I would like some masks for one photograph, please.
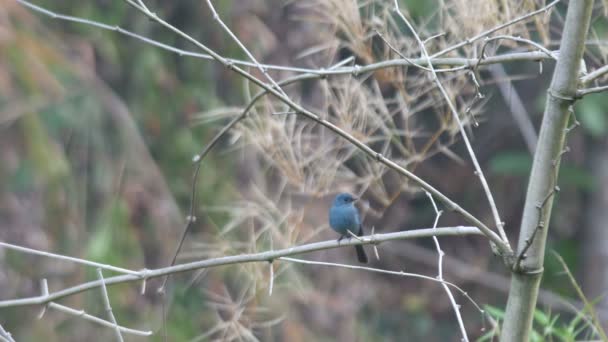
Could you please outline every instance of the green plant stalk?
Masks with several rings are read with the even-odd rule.
[[[554,197],[552,193],[556,185],[561,156],[563,152],[571,106],[576,96],[580,63],[585,48],[584,44],[588,30],[593,2],[592,0],[576,0],[569,3],[559,56],[548,93],[546,105],[528,186],[518,245],[518,253],[525,249],[529,238],[534,237],[521,264],[522,269],[514,267],[501,337],[502,342],[515,342],[528,341],[531,329],[543,267],[547,232]]]

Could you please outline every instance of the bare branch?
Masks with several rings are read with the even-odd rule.
[[[490,37],[486,38],[484,42],[484,46],[493,41],[504,40],[509,40],[534,46],[540,51],[546,54],[550,59],[557,60],[558,54],[554,52],[549,50],[543,46],[529,39],[507,35],[497,35],[499,36]],[[481,55],[480,58],[484,58]]]
[[[111,322],[104,320],[92,315],[88,314],[83,310],[77,310],[51,301],[48,305],[49,308],[74,316],[78,317],[83,319],[106,327],[118,329],[121,333],[129,334],[137,336],[150,336],[154,333],[151,331],[145,331],[132,329],[117,325]]]
[[[115,317],[112,310],[109,299],[107,290],[101,268],[97,269],[98,278],[101,283],[101,289],[104,306],[105,310],[109,317],[110,321],[113,325],[116,333],[116,337],[119,342],[123,342],[123,338]]]
[[[446,101],[453,115],[454,119],[457,123],[462,137],[474,166],[476,174],[479,178],[489,203],[495,222],[498,231],[502,240],[502,245],[498,247],[506,255],[510,255],[513,253],[510,246],[509,241],[503,228],[504,224],[500,218],[495,202],[472,147],[458,113],[455,107],[445,89],[439,80],[433,66],[429,65],[430,68],[433,75],[433,79]],[[428,60],[430,60],[426,47],[413,27],[400,10],[399,5],[397,0],[395,0],[394,3],[395,10],[397,14],[411,31],[419,45],[424,57]]]
[[[8,332],[0,325],[0,337],[2,340],[3,341],[11,342],[15,342],[10,333]]]
[[[432,58],[438,57],[446,54],[450,52],[472,43],[482,38],[486,37],[495,32],[537,15],[546,12],[561,1],[559,0],[554,0],[554,1],[539,9],[505,23],[483,32],[473,37],[474,38],[467,39],[459,43],[438,52],[430,56]]]
[[[284,249],[250,254],[245,254],[215,258],[176,265],[168,267],[152,270],[145,269],[140,271],[136,275],[130,274],[106,278],[104,282],[106,286],[137,281],[205,268],[252,262],[269,262],[278,258],[334,248],[370,244],[377,244],[388,241],[437,236],[449,236],[482,235],[481,231],[475,227],[458,226],[433,229],[421,229],[381,234],[377,234],[360,237],[360,240],[353,239],[339,242],[334,239],[325,241],[296,246]],[[98,280],[85,283],[55,292],[40,296],[20,299],[0,301],[0,307],[8,307],[44,304],[102,286],[102,282]]]
[[[209,7],[213,15],[214,20],[216,20],[219,24],[237,44],[255,65],[258,69],[266,78],[273,86],[276,89],[283,95],[287,97],[287,95],[273,79],[271,78],[266,69],[263,68],[260,64],[239,39],[221,19],[219,15],[216,11],[211,1],[212,0],[207,0],[208,7]]]
[[[582,77],[581,78],[580,80],[582,84],[587,84],[598,78],[599,78],[608,73],[608,65],[605,65],[590,73]]]
[[[462,337],[462,341],[468,342],[468,338],[462,317],[460,313],[460,305],[457,304],[453,295],[449,287],[444,283],[442,285],[447,294],[457,319],[458,325],[460,329]],[[437,280],[443,281],[443,258],[445,254],[441,248],[438,240],[436,236],[433,236],[433,240],[435,245],[438,256],[438,273]],[[440,217],[442,213],[438,208],[431,194],[427,192],[425,193],[431,202],[433,207],[436,214],[433,226],[433,229],[437,229],[437,225]]]
[[[119,33],[167,51],[175,53],[180,56],[198,58],[208,60],[216,60],[211,55],[177,48],[127,30],[115,25],[111,25],[92,20],[61,14],[49,10],[31,3],[25,0],[15,0],[32,10],[52,18],[91,26],[100,29]],[[362,73],[386,68],[406,66],[412,64],[423,67],[429,64],[426,58],[415,58],[408,61],[400,59],[387,60],[363,66],[344,67],[333,70],[304,68],[267,64],[258,64],[262,68],[268,70],[290,71],[297,73],[310,73],[322,76],[355,74],[356,69]],[[449,71],[457,70],[475,65],[488,65],[492,64],[550,59],[547,55],[537,52],[516,52],[487,58],[480,61],[476,58],[437,58],[431,57],[431,63],[438,68],[437,72],[448,71],[439,68],[443,66],[455,67]],[[226,58],[226,62],[236,65],[252,67],[259,67],[256,63],[230,58]],[[146,13],[150,13],[142,7],[141,10]]]
[[[0,246],[5,248],[14,250],[29,254],[30,254],[56,259],[72,262],[89,266],[97,267],[103,269],[120,273],[135,275],[139,272],[122,268],[95,262],[83,259],[76,258],[52,253],[33,249],[16,245],[11,244],[4,242],[0,242]]]
[[[451,287],[455,289],[472,303],[478,311],[483,312],[483,311],[478,305],[468,294],[468,293],[453,283],[434,277],[414,273],[410,273],[402,271],[392,271],[364,266],[335,263],[315,261],[299,259],[287,257],[281,257],[279,260],[303,264],[325,266],[338,267],[348,269],[360,270],[378,273],[401,276],[414,278],[418,278],[435,282],[441,283],[442,285]]]
[[[591,88],[581,89],[577,91],[577,97],[583,97],[590,94],[603,92],[608,91],[608,85],[604,86],[602,86]]]
[[[497,247],[504,255],[510,255],[512,252],[510,245],[479,220],[455,203],[442,193],[411,172],[402,167],[393,161],[385,157],[344,130],[313,112],[304,108],[279,92],[232,63],[192,37],[158,17],[155,13],[148,13],[132,0],[124,0],[130,5],[146,15],[153,20],[197,46],[210,55],[227,68],[244,77],[262,88],[266,90],[299,114],[322,125],[348,141],[370,157],[385,165],[411,180],[419,186],[432,194],[452,210],[461,214],[467,221],[480,229]],[[355,69],[354,73],[358,74],[359,70]]]
[[[196,218],[195,210],[197,185],[203,160],[224,135],[228,133],[237,123],[246,118],[250,111],[257,102],[261,98],[268,93],[268,90],[262,90],[256,94],[238,116],[235,117],[218,132],[211,140],[207,146],[198,154],[193,159],[195,167],[190,193],[189,211],[187,217],[186,223],[179,241],[174,252],[170,266],[174,265],[181,248],[190,229]],[[321,76],[314,74],[302,74],[280,81],[278,85],[286,85],[303,80],[317,78]],[[166,277],[159,288],[159,292],[163,292],[168,279]],[[340,67],[345,60],[330,68]]]

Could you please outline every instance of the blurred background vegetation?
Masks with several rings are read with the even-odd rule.
[[[248,98],[244,81],[216,63],[172,54],[116,33],[43,17],[10,0],[0,0],[0,227],[1,241],[135,269],[167,266],[182,230],[190,199],[193,158]],[[347,270],[276,263],[274,294],[268,297],[268,265],[229,266],[175,277],[168,293],[167,333],[170,341],[257,338],[264,341],[350,341],[457,340],[455,319],[441,287],[424,281]],[[197,219],[179,260],[235,254],[334,237],[325,225],[326,207],[338,188],[294,191],[287,199],[281,192],[292,180],[269,166],[243,136],[249,132],[244,124],[205,159],[198,184]],[[571,132],[560,178],[561,190],[552,222],[548,247],[562,255],[592,300],[604,293],[608,285],[608,267],[601,251],[608,249],[605,223],[608,188],[607,96],[591,95],[575,108],[582,127]],[[382,58],[370,47],[366,56],[358,46],[344,44],[319,55],[312,53],[331,35],[348,42],[347,30],[326,30],[336,22],[315,22],[322,6],[289,1],[215,1],[220,15],[261,62],[320,68],[354,53],[361,64]],[[473,145],[486,173],[513,244],[517,231],[532,158],[509,112],[508,99],[501,96],[494,82],[483,83],[486,96],[479,128],[472,130]],[[447,255],[446,278],[464,288],[478,303],[504,307],[509,282],[499,260],[493,258],[484,238],[441,239]],[[0,300],[39,295],[41,278],[48,278],[51,291],[97,278],[92,269],[0,249]],[[449,134],[442,142],[463,160],[439,152],[414,165],[416,173],[486,222],[491,222],[490,212],[462,145]],[[47,312],[43,319],[37,319],[38,306],[0,310],[0,323],[19,341],[54,341],[111,340],[114,332],[57,312]],[[380,232],[431,226],[434,213],[422,193],[386,186],[384,198],[371,188],[365,223]],[[120,1],[49,1],[36,2],[59,13],[102,21],[186,50],[193,48]],[[201,1],[145,1],[160,16],[223,55],[244,60],[244,55],[213,20]],[[155,294],[156,282],[148,283],[149,293],[141,297],[138,285],[122,285],[109,288],[114,313],[122,326],[160,331],[162,299]],[[435,275],[436,259],[430,240],[384,244],[375,266]],[[533,62],[504,65],[536,126],[540,121],[552,65],[548,62],[542,76]],[[556,294],[572,300],[577,298],[556,259],[547,257],[538,321],[565,310]],[[99,292],[92,291],[65,299],[62,303],[104,317]],[[589,69],[605,63],[605,16],[594,21],[595,43]],[[481,315],[459,298],[471,336],[483,335]],[[314,84],[305,83],[292,90],[302,102],[323,108]],[[435,10],[431,2],[404,1],[413,17],[421,21]],[[351,262],[350,249],[311,254],[315,260]],[[446,212],[440,225],[462,225],[460,217]],[[558,41],[558,29],[544,34],[533,30],[532,37]],[[599,313],[608,312],[608,301],[598,300]],[[571,311],[558,317],[568,323],[575,316]],[[498,24],[498,18],[490,18],[486,28]],[[331,1],[336,10],[348,2]],[[264,230],[282,228],[260,238]],[[288,214],[278,202],[291,206]],[[388,174],[389,184],[400,180]],[[276,80],[289,75],[276,72]],[[360,6],[362,16],[370,10]],[[162,340],[159,332],[151,340]]]

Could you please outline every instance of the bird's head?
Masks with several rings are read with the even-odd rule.
[[[339,193],[335,198],[333,204],[335,206],[352,205],[350,204],[354,203],[357,199],[359,199],[348,193]]]

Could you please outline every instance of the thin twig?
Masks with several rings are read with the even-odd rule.
[[[121,326],[117,326],[113,323],[99,318],[95,316],[88,314],[83,310],[77,310],[51,301],[48,305],[49,308],[74,316],[78,317],[83,319],[106,327],[113,328],[117,328],[121,333],[134,335],[137,336],[150,336],[154,333],[151,331],[145,331],[132,329]]]
[[[432,71],[427,67],[416,64],[410,59],[404,55],[387,40],[378,30],[375,30],[376,33],[384,42],[390,49],[404,60],[410,63],[410,65],[415,66],[413,67],[419,68],[425,71]]]
[[[513,253],[508,243],[502,240],[502,238],[475,217],[462,208],[442,193],[411,172],[376,151],[339,127],[332,123],[324,119],[319,115],[301,106],[279,92],[232,63],[214,51],[187,34],[163,20],[154,13],[147,13],[136,3],[132,0],[123,0],[127,3],[158,23],[197,46],[210,55],[227,68],[246,78],[260,87],[266,90],[299,114],[327,128],[348,141],[360,150],[372,158],[401,174],[425,190],[431,193],[451,210],[459,213],[470,223],[479,228],[497,247],[503,255],[510,255]],[[353,74],[359,74],[359,69],[355,68]]]
[[[11,342],[15,342],[15,341],[12,337],[10,333],[5,330],[2,326],[1,324],[0,327],[0,338],[4,339],[2,340],[4,341]]]
[[[20,246],[4,242],[0,242],[0,246],[5,248],[14,250],[29,254],[41,256],[49,258],[62,260],[99,268],[120,273],[136,275],[139,272],[110,265],[108,265],[73,257],[61,255]]]
[[[118,324],[112,310],[107,290],[102,272],[101,268],[97,269],[98,278],[101,283],[101,287],[102,297],[104,305],[104,308],[108,316],[110,321],[113,325],[116,333],[116,337],[119,342],[123,342],[123,338]]]
[[[138,2],[142,8],[143,8],[147,11],[149,12],[149,10],[142,0],[138,0]]]
[[[238,38],[222,20],[218,13],[216,11],[211,1],[212,0],[207,0],[208,7],[209,7],[212,13],[213,17],[226,32],[255,65],[258,69],[266,78],[272,85],[276,89],[283,95],[287,98],[287,95],[280,87],[275,81],[275,80],[271,78],[266,69],[261,66],[261,65]]]
[[[581,78],[580,80],[582,84],[587,84],[598,78],[599,78],[608,73],[608,65],[606,65],[599,68],[594,71],[589,73]]]
[[[335,239],[291,247],[284,249],[257,253],[228,256],[197,261],[151,270],[143,269],[136,275],[128,274],[105,278],[105,285],[107,286],[124,283],[136,282],[146,279],[161,277],[168,275],[206,268],[253,262],[268,262],[283,257],[296,255],[328,249],[359,245],[377,244],[390,241],[436,236],[451,236],[482,235],[481,231],[476,227],[457,226],[459,227],[447,227],[436,229],[420,229],[364,236],[360,237],[360,240],[352,239],[338,243]],[[0,301],[0,307],[10,307],[30,305],[41,305],[102,286],[102,282],[98,280],[81,284],[45,295],[19,299]]]
[[[198,58],[208,60],[216,60],[211,55],[177,48],[127,30],[115,25],[110,25],[96,21],[57,13],[31,3],[25,0],[15,0],[34,11],[55,19],[82,24],[95,27],[99,29],[106,30],[119,33],[143,42],[150,45],[175,53],[180,56]],[[411,63],[401,59],[394,59],[362,66],[345,67],[333,70],[304,68],[267,64],[258,64],[264,69],[270,70],[287,71],[298,73],[311,73],[323,76],[353,74],[358,68],[361,73],[387,68],[408,66]],[[536,61],[549,58],[546,55],[535,52],[526,52],[522,53],[512,53],[489,58],[482,61],[479,65],[487,65],[499,63],[527,61]],[[432,58],[431,63],[437,67],[444,66],[451,66],[460,69],[465,68],[478,63],[478,59],[472,58],[459,58]],[[226,57],[226,61],[234,65],[238,65],[252,67],[258,67],[255,63]],[[423,58],[409,59],[414,65],[424,66],[429,62]],[[442,68],[435,71],[444,71]]]
[[[602,86],[590,88],[581,89],[577,91],[577,97],[583,97],[590,94],[603,92],[608,91],[608,85],[604,86]]]
[[[554,186],[545,197],[541,203],[537,204],[536,208],[539,212],[539,220],[536,227],[532,233],[530,237],[525,240],[525,244],[521,251],[520,251],[514,264],[514,270],[518,271],[522,271],[521,262],[526,258],[526,254],[533,242],[536,235],[538,231],[545,228],[545,224],[542,220],[542,212],[547,203],[548,200],[558,192],[561,190],[558,186]]]
[[[466,332],[465,326],[460,312],[460,305],[457,304],[453,295],[449,287],[445,283],[441,283],[450,301],[450,302],[456,316],[459,327],[461,332],[463,342],[468,342],[468,336]],[[443,258],[445,254],[441,248],[438,240],[436,236],[434,236],[433,239],[436,249],[438,256],[438,272],[437,279],[443,281]],[[433,207],[436,214],[433,226],[433,229],[437,229],[437,225],[440,217],[442,213],[438,208],[431,194],[427,192],[425,193],[431,202]]]
[[[546,54],[550,59],[557,60],[558,56],[555,52],[551,51],[543,46],[529,39],[525,39],[525,38],[508,35],[496,35],[498,36],[489,37],[485,39],[484,44],[485,45],[492,41],[503,40],[509,40],[530,45],[534,46],[540,51]]]
[[[537,15],[541,13],[546,12],[555,5],[561,1],[559,0],[554,0],[554,1],[541,8],[538,10],[531,12],[488,30],[481,33],[473,37],[474,38],[467,39],[450,47],[444,49],[430,56],[431,58],[435,58],[446,54],[462,47],[470,44],[495,32]]]
[[[432,73],[433,79],[446,101],[454,118],[457,123],[464,142],[474,166],[476,174],[480,180],[481,184],[489,203],[497,229],[500,235],[502,242],[506,247],[506,250],[501,248],[501,252],[506,252],[509,256],[512,252],[509,242],[503,227],[504,225],[499,215],[498,210],[490,190],[467,135],[464,127],[460,119],[459,114],[442,84],[438,78],[433,66],[429,64]],[[424,44],[418,34],[409,21],[401,11],[397,0],[394,0],[395,11],[413,34],[421,49],[423,55],[427,60],[431,60]]]
[[[440,283],[455,289],[474,305],[476,309],[483,313],[483,310],[479,306],[468,294],[468,293],[453,283],[433,277],[414,273],[410,273],[402,271],[393,271],[369,267],[366,266],[352,265],[337,263],[326,262],[306,260],[287,257],[281,257],[280,260],[303,264],[337,267],[348,269],[361,270],[377,273],[387,274],[407,277],[418,278]]]
[[[48,296],[49,294],[48,282],[46,278],[43,278],[41,281],[42,296]],[[37,318],[40,319],[44,316],[45,312],[46,314],[47,305],[44,305],[40,312],[39,313]]]
[[[503,40],[509,40],[513,41],[527,44],[531,45],[535,47],[540,51],[546,54],[550,59],[557,60],[557,54],[551,51],[539,44],[531,40],[519,37],[508,35],[500,35],[492,37],[486,37],[482,46],[481,51],[477,64],[473,67],[472,72],[476,75],[478,71],[479,66],[485,57],[485,51],[490,42],[494,41]],[[478,83],[476,87],[479,87]]]
[[[190,190],[190,194],[189,209],[185,226],[182,231],[182,234],[173,254],[170,266],[174,265],[177,259],[179,253],[187,235],[192,225],[196,218],[195,208],[196,204],[197,185],[203,160],[213,148],[237,123],[246,118],[250,111],[257,102],[261,98],[269,92],[264,89],[256,94],[249,102],[239,115],[235,117],[219,131],[203,149],[200,153],[196,155],[193,159],[195,166],[192,183]],[[320,76],[313,74],[302,74],[280,81],[278,85],[288,85],[292,83],[308,79],[318,78]],[[166,276],[158,290],[162,293],[164,291],[168,279]],[[341,66],[348,61],[344,60],[329,68],[331,69]]]
[[[269,296],[272,296],[274,280],[274,267],[272,262],[270,262],[269,265]]]

